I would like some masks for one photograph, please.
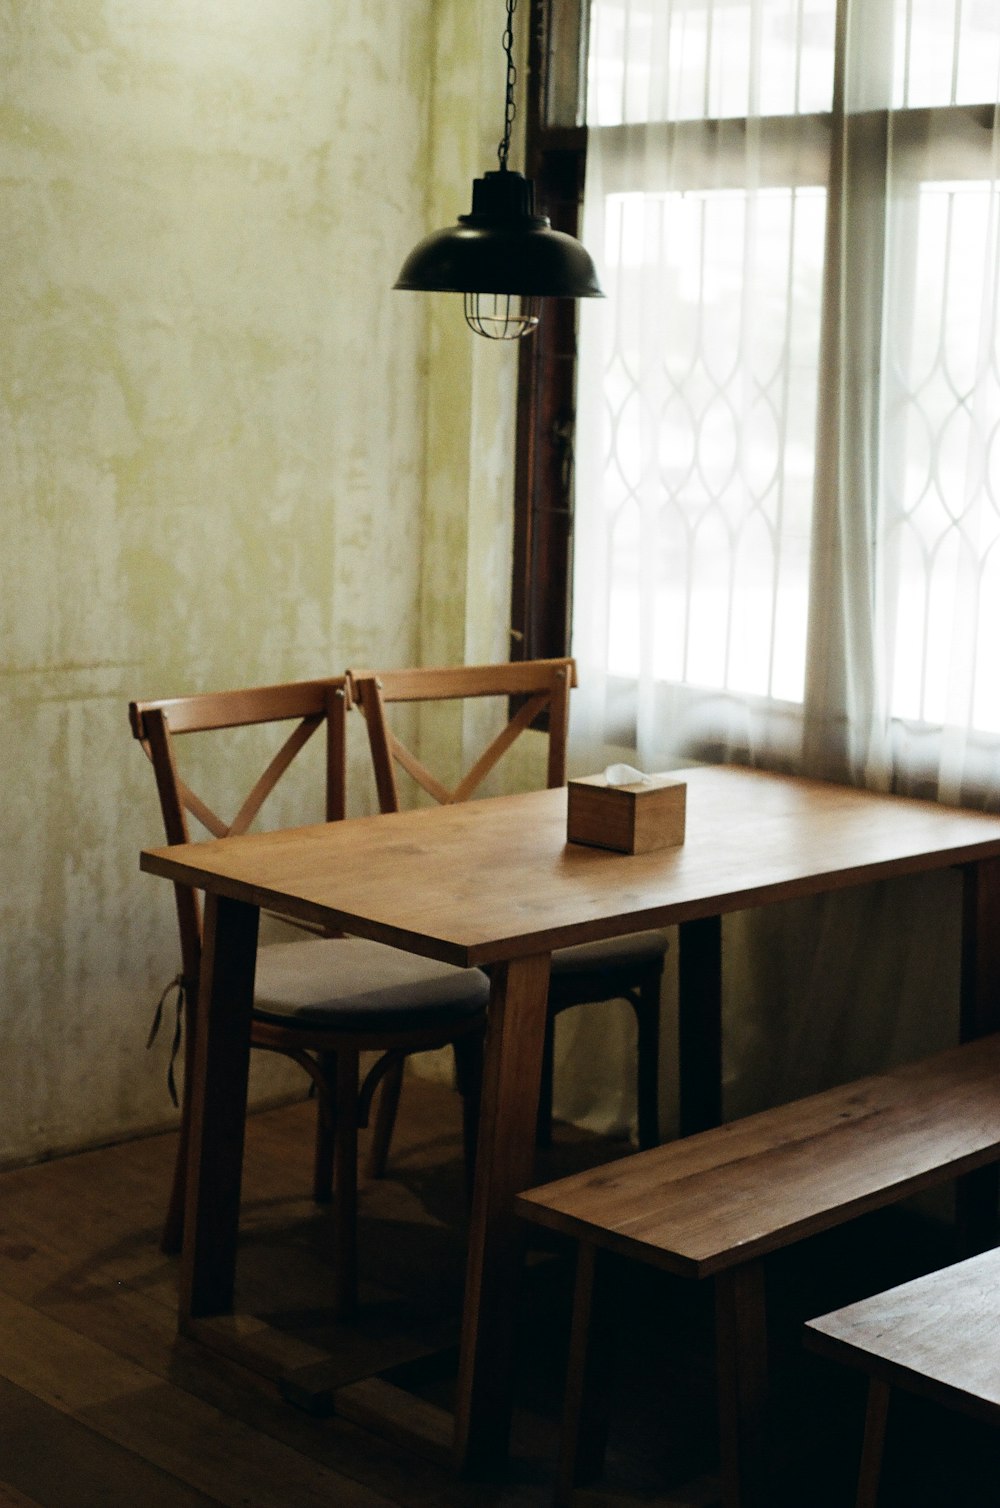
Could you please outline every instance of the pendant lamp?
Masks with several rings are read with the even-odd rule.
[[[456,225],[427,235],[409,254],[394,285],[395,289],[463,293],[466,322],[475,333],[496,340],[513,340],[532,333],[539,322],[542,298],[603,298],[593,262],[582,244],[567,234],[553,230],[549,218],[535,213],[533,181],[508,168],[511,131],[516,111],[513,19],[517,0],[506,0],[507,22],[503,43],[507,63],[503,136],[498,147],[498,169],[474,180],[471,213],[460,216]]]

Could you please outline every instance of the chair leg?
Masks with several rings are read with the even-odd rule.
[[[167,1255],[176,1255],[181,1251],[183,1240],[188,1155],[190,1142],[190,1087],[193,1082],[194,1049],[196,1002],[189,987],[185,994],[183,1027],[184,1037],[184,1073],[181,1096],[179,1136],[172,1179],[171,1191],[161,1239],[161,1250]]]
[[[767,1477],[768,1456],[767,1435],[767,1353],[764,1272],[761,1260],[719,1274],[715,1279],[716,1329],[720,1449],[724,1508],[768,1508]]]
[[[336,1117],[334,1199],[334,1257],[333,1307],[336,1317],[346,1319],[353,1316],[357,1308],[357,1235],[359,1055],[357,1051],[341,1049],[336,1053]]]
[[[536,1128],[536,1145],[543,1150],[552,1146],[553,1099],[554,1085],[554,1055],[555,1013],[550,1004],[546,1020]]]
[[[172,1178],[171,1191],[160,1244],[163,1254],[174,1255],[179,1253],[183,1245],[184,1212],[186,1193],[186,1174],[189,1139],[188,1099],[185,1082],[179,1137]]]
[[[856,1501],[856,1508],[877,1508],[882,1460],[891,1388],[887,1384],[873,1377],[869,1384],[864,1436]]]
[[[659,1114],[660,1005],[662,969],[656,968],[640,985],[632,1001],[635,1010],[637,1025],[637,1094],[638,1140],[640,1151],[660,1145]]]
[[[555,1508],[569,1508],[575,1488],[595,1482],[603,1473],[610,1414],[611,1389],[617,1328],[613,1297],[613,1264],[610,1254],[582,1242],[577,1253],[577,1266],[563,1416],[554,1500]]]
[[[462,1119],[463,1151],[466,1193],[471,1201],[474,1181],[482,1085],[484,1036],[480,1030],[460,1036],[453,1044],[457,1086],[462,1099]]]
[[[337,1054],[327,1052],[316,1055],[325,1088],[316,1080],[317,1109],[313,1180],[313,1198],[316,1203],[329,1204],[333,1197],[334,1153],[338,1113],[336,1081]]]
[[[397,1115],[405,1067],[405,1056],[400,1054],[385,1073],[378,1095],[366,1172],[371,1179],[380,1179],[384,1177],[393,1132]]]

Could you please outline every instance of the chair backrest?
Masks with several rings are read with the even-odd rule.
[[[398,763],[434,800],[444,805],[462,801],[472,796],[505,752],[543,712],[548,718],[547,786],[554,787],[565,783],[570,688],[576,684],[575,663],[570,657],[481,666],[348,672],[352,699],[365,716],[381,812],[399,811],[400,803],[395,767]],[[449,789],[403,744],[389,726],[386,708],[391,703],[435,702],[484,697],[508,698],[508,720],[455,787]]]
[[[131,703],[128,712],[133,733],[153,765],[167,840],[170,845],[191,841],[187,815],[194,816],[212,837],[245,834],[267,798],[303,748],[321,726],[326,727],[325,819],[334,821],[345,816],[345,718],[351,701],[348,679],[343,677]],[[295,721],[294,726],[241,802],[234,817],[226,822],[181,779],[173,739],[182,734],[229,730],[253,725]],[[201,946],[201,912],[198,896],[189,886],[175,885],[185,981],[190,992],[196,990]]]

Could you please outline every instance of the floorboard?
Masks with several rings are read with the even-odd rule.
[[[406,1415],[422,1415],[430,1435],[451,1403],[465,1244],[459,1114],[455,1096],[440,1086],[408,1079],[387,1179],[361,1187],[362,1310],[356,1325],[336,1325],[328,1315],[332,1215],[308,1200],[314,1106],[304,1103],[253,1115],[248,1126],[236,1325],[274,1364],[256,1373],[175,1333],[176,1262],[159,1253],[158,1235],[173,1153],[173,1136],[153,1137],[0,1175],[0,1508],[314,1508],[549,1508],[569,1314],[571,1266],[558,1242],[535,1250],[526,1268],[518,1325],[518,1385],[511,1467],[503,1482],[461,1483],[429,1453],[407,1445]],[[906,1213],[869,1220],[769,1261],[768,1282],[775,1328],[775,1508],[849,1508],[864,1412],[861,1379],[802,1350],[802,1320],[948,1259],[937,1227]],[[643,1269],[630,1269],[624,1282],[621,1354],[606,1478],[579,1496],[578,1508],[712,1508],[717,1502],[710,1290]],[[891,1421],[884,1508],[998,1508],[1000,1436],[907,1400]],[[622,1153],[625,1147],[563,1128],[539,1164],[539,1182]],[[369,1428],[370,1404],[400,1398],[400,1430],[387,1439]]]

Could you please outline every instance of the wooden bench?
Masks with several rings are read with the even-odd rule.
[[[765,1303],[762,1260],[768,1253],[1000,1159],[1000,1034],[653,1149],[518,1195],[518,1214],[580,1242],[556,1502],[567,1505],[574,1487],[599,1475],[603,1462],[613,1325],[608,1304],[595,1302],[595,1289],[606,1282],[607,1254],[621,1254],[686,1278],[714,1278],[722,1483],[725,1508],[767,1504]]]
[[[992,1424],[1000,1426],[1000,1368],[998,1364],[998,1335],[1000,1331],[1000,1250],[992,1250],[812,1321],[806,1327],[808,1345],[817,1352],[861,1368],[871,1377],[856,1508],[876,1508],[883,1450],[891,1389],[900,1386]]]

